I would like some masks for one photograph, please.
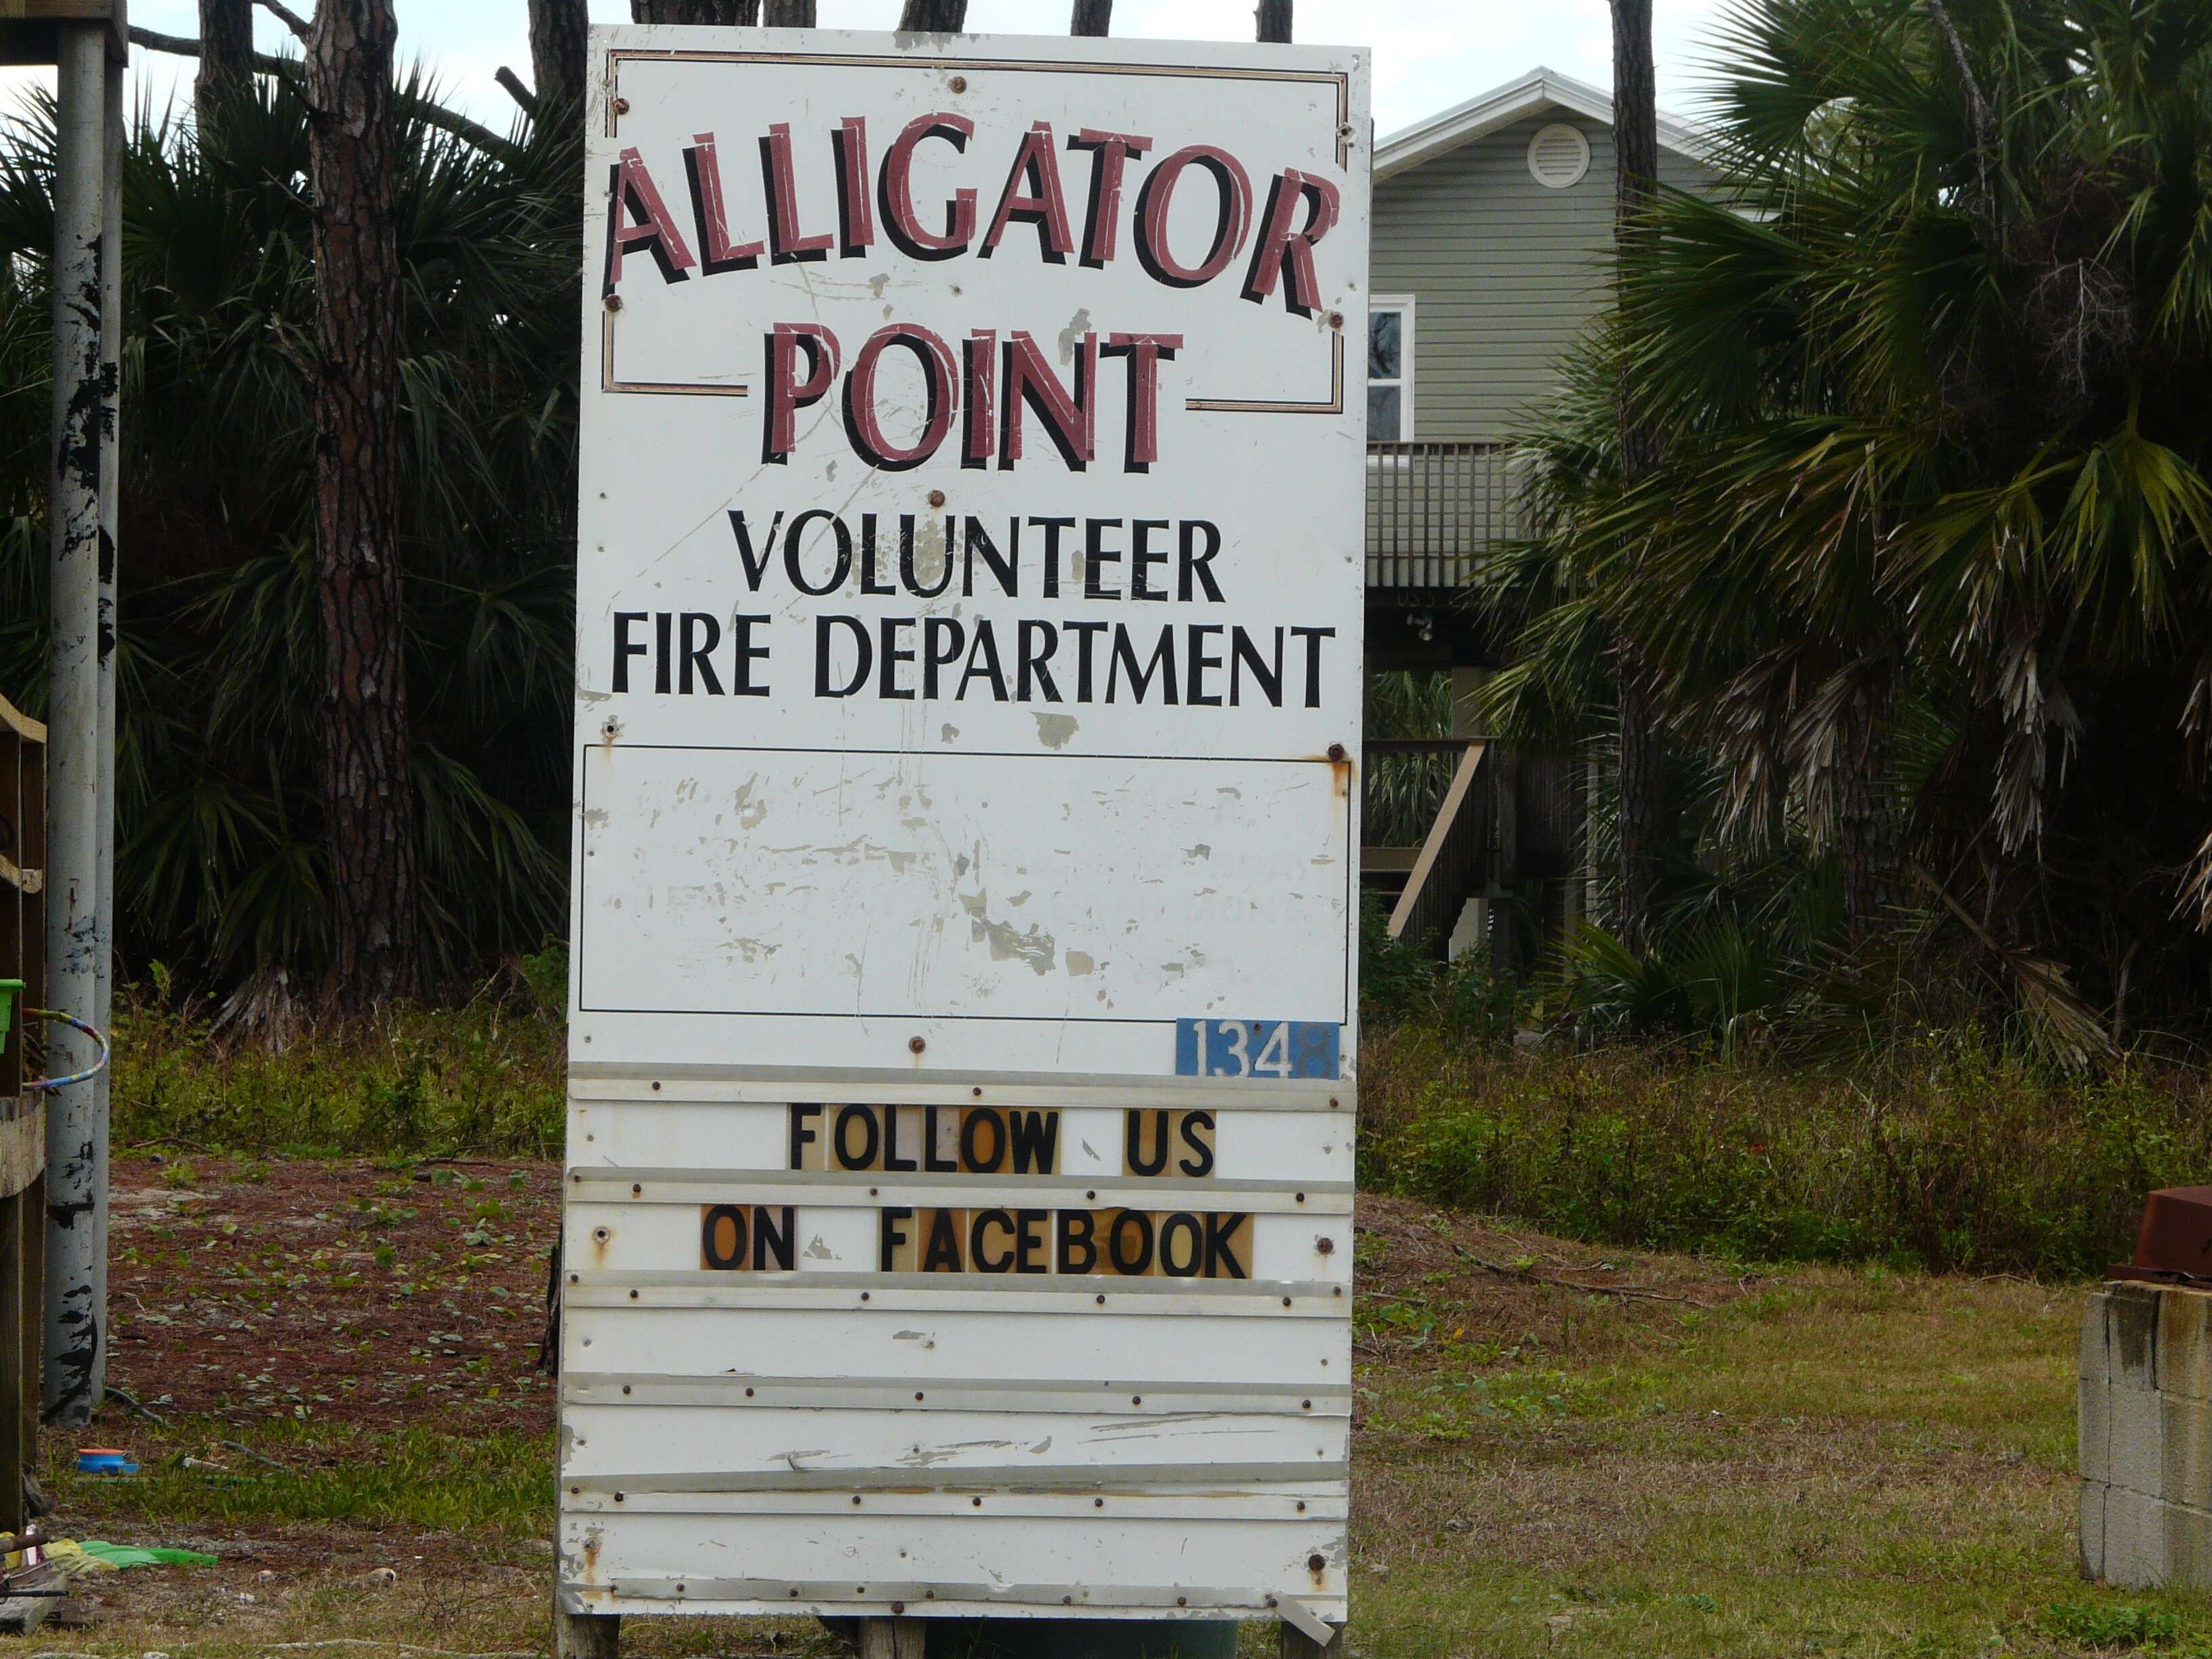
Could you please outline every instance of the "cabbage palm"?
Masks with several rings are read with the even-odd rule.
[[[124,516],[121,532],[119,925],[125,951],[228,979],[261,968],[312,983],[328,960],[318,714],[322,646],[312,553],[309,384],[314,316],[306,113],[289,84],[264,84],[205,132],[140,112],[125,158]],[[403,89],[397,163],[403,386],[401,540],[407,575],[407,652],[425,912],[444,970],[541,939],[558,923],[566,836],[579,224],[574,131],[522,128],[495,149],[423,122],[420,81]],[[33,106],[0,131],[0,692],[35,705],[42,690],[46,298],[40,255],[50,241],[51,106]]]
[[[1585,378],[1614,373],[1668,438],[1662,464],[1627,487],[1587,419],[1567,409],[1543,444],[1548,528],[1505,568],[1534,658],[1498,693],[1527,702],[1587,676],[1588,617],[1620,617],[1658,672],[1676,728],[1716,763],[1717,826],[1753,842],[1790,825],[1839,862],[1853,929],[1876,928],[1907,884],[1942,896],[2006,949],[2033,947],[2081,965],[2118,1024],[2154,974],[2170,1005],[2201,1002],[2206,952],[2172,912],[2212,921],[2212,803],[2204,787],[2212,720],[2212,33],[2202,0],[1768,0],[1741,5],[1723,27],[1710,127],[1722,197],[1667,196],[1620,264],[1619,313],[1583,365]]]

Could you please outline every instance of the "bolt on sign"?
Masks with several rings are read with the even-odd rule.
[[[617,27],[597,31],[588,177],[571,1043],[562,1396],[562,1598],[569,1612],[1279,1618],[1317,1640],[1346,1618],[1364,377],[1370,133],[1364,52],[1135,41]]]

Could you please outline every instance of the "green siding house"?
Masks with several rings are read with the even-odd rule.
[[[1375,155],[1370,278],[1366,655],[1370,672],[1449,673],[1457,699],[1495,659],[1459,593],[1487,544],[1516,532],[1512,463],[1504,441],[1558,390],[1563,357],[1607,303],[1615,191],[1611,98],[1608,92],[1541,68],[1379,141]],[[1563,760],[1509,756],[1455,720],[1452,741],[1370,739],[1370,784],[1389,780],[1401,800],[1411,779],[1427,781],[1419,845],[1370,845],[1362,854],[1364,880],[1390,908],[1392,934],[1461,948],[1482,939],[1508,964],[1580,906],[1579,793],[1574,769]],[[1710,179],[1694,131],[1662,115],[1659,124],[1662,182],[1696,189]]]
[[[1370,398],[1370,438],[1379,441],[1495,442],[1507,436],[1524,412],[1552,395],[1561,356],[1604,304],[1615,193],[1609,94],[1541,68],[1379,142],[1376,155],[1370,272],[1375,396]],[[1661,119],[1661,179],[1668,185],[1694,188],[1702,173],[1695,139],[1684,125]]]

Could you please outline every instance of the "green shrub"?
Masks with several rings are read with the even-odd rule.
[[[1972,1034],[1937,1036],[1843,1073],[1788,1067],[1771,1060],[1647,1047],[1528,1053],[1455,1038],[1433,1024],[1403,1024],[1370,1035],[1362,1058],[1362,1184],[1522,1218],[1556,1231],[1607,1243],[1719,1252],[1749,1260],[1891,1260],[1931,1268],[2091,1274],[2127,1255],[2147,1189],[2203,1180],[2212,1168],[2212,1099],[2194,1074],[2132,1064],[2104,1076],[2066,1077],[1995,1051]]]
[[[2166,1644],[2179,1633],[2180,1621],[2174,1613],[2134,1605],[2078,1602],[2057,1605],[2046,1610],[2036,1623],[2040,1633],[2056,1640],[2100,1650],[2125,1650]]]
[[[112,1142],[118,1147],[160,1144],[221,1152],[339,1152],[374,1156],[408,1156],[473,1151],[555,1156],[562,1143],[566,1036],[556,997],[566,972],[556,952],[520,963],[521,989],[505,997],[485,994],[461,1008],[394,1010],[341,1024],[313,1025],[284,1044],[222,1039],[203,1006],[172,1004],[151,987],[118,996],[115,1020]]]

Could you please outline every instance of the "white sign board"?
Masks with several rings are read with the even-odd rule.
[[[1343,1618],[1349,1407],[1369,125],[1363,52],[1180,43],[628,27],[596,31],[589,149],[562,1474],[562,1602],[572,1611]]]

